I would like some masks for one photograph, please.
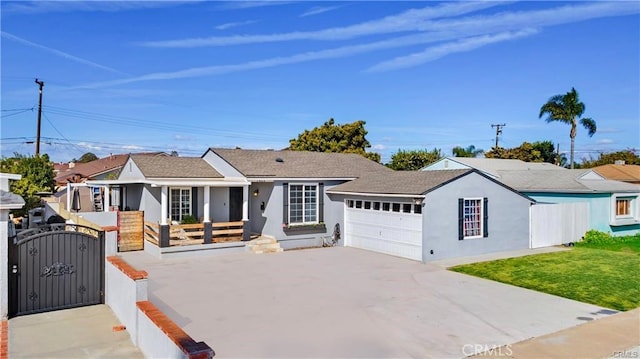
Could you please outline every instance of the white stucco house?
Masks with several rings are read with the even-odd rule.
[[[21,180],[21,175],[15,174],[0,173],[0,248],[3,248],[0,251],[0,319],[7,319],[8,309],[8,240],[10,230],[13,226],[9,219],[9,212],[15,209],[19,209],[23,207],[25,203],[21,197],[10,192],[9,180]]]

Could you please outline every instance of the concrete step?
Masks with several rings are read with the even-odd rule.
[[[277,240],[273,238],[259,238],[261,239],[251,240],[252,244],[259,244],[257,245],[264,244],[268,244],[277,243]]]

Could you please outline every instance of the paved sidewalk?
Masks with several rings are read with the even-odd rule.
[[[491,349],[474,357],[506,357],[518,359],[535,358],[561,359],[566,358],[639,358],[640,336],[640,308],[634,310],[617,314],[604,318],[560,331],[499,348]]]
[[[142,353],[133,345],[126,330],[114,331],[114,327],[122,325],[107,305],[96,305],[71,309],[17,317],[9,320],[9,343],[8,353],[10,358],[143,358]]]

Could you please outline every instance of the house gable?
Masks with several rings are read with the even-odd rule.
[[[119,175],[118,180],[142,180],[146,178],[135,162],[129,157],[122,168]]]
[[[241,178],[245,177],[241,172],[219,155],[210,149],[208,149],[202,157],[205,161],[223,176],[226,178],[228,177]]]

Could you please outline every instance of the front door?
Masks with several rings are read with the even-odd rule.
[[[243,187],[231,187],[229,194],[229,221],[233,222],[242,220],[242,215],[243,193]]]

